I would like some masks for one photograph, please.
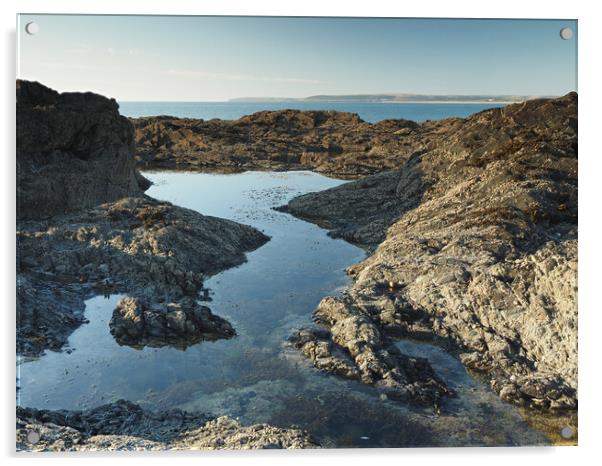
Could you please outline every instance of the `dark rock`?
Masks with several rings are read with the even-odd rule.
[[[135,169],[133,155],[133,127],[127,119],[119,115],[117,102],[92,93],[58,93],[38,83],[17,81],[17,178],[18,194],[17,243],[17,352],[34,357],[46,349],[59,350],[75,328],[85,322],[83,301],[95,294],[124,292],[143,299],[153,310],[156,302],[171,302],[172,306],[199,311],[202,316],[195,320],[179,320],[180,313],[170,314],[166,326],[173,334],[160,336],[185,346],[184,336],[192,341],[214,337],[230,337],[232,329],[222,320],[190,302],[202,285],[204,277],[244,262],[244,253],[262,245],[269,239],[256,229],[230,221],[207,216],[152,199],[142,194],[149,184]],[[149,330],[158,326],[147,325]]]
[[[120,115],[115,100],[91,93],[58,93],[36,82],[17,81],[16,137],[17,159],[17,215],[18,219],[46,218],[59,213],[91,207],[128,196],[141,195],[149,183],[136,170],[132,155],[134,143],[132,126],[128,119]]]
[[[112,334],[119,344],[137,347],[150,346],[173,346],[184,349],[189,346],[203,340],[214,340],[220,338],[229,338],[235,335],[235,331],[227,321],[211,313],[208,307],[199,305],[194,299],[186,298],[177,303],[161,304],[150,305],[139,298],[126,297],[120,300],[112,316],[109,325]]]
[[[332,111],[313,111],[281,110],[258,112],[233,121],[213,119],[208,121],[164,116],[131,119],[136,131],[136,160],[139,167],[148,167],[225,172],[239,172],[247,170],[290,170],[309,169],[340,178],[357,178],[399,166],[411,153],[429,146],[432,133],[437,135],[458,125],[461,119],[449,119],[442,122],[429,122],[422,125],[406,120],[387,120],[374,124],[364,122],[357,114]]]

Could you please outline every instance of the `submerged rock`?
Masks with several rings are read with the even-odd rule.
[[[359,307],[344,299],[328,297],[321,301],[314,315],[316,322],[329,330],[303,329],[292,336],[291,340],[314,364],[318,368],[351,379],[358,379],[377,388],[388,398],[419,404],[433,406],[437,411],[443,396],[453,396],[454,392],[438,377],[426,359],[411,357],[402,353],[379,327],[378,322],[368,309]]]
[[[372,254],[364,261],[347,269],[355,280],[345,298],[344,312],[357,308],[371,308],[372,323],[384,334],[434,339],[457,348],[466,367],[488,374],[493,389],[504,399],[522,405],[547,409],[573,409],[577,403],[577,95],[573,93],[557,99],[540,99],[481,112],[466,119],[458,119],[444,132],[431,136],[427,148],[410,154],[396,170],[378,174],[321,192],[307,194],[293,199],[284,210],[330,229],[332,234],[365,247]],[[324,311],[322,304],[315,313],[321,321]],[[341,309],[330,312],[343,319]]]
[[[263,424],[244,427],[237,421],[228,417],[215,418],[201,413],[189,413],[178,409],[155,412],[144,409],[132,402],[121,400],[84,411],[52,411],[17,407],[17,450],[30,451],[169,450],[222,449],[313,448],[319,447],[306,432],[298,429],[285,429]]]

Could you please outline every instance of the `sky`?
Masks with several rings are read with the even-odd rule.
[[[399,93],[484,95],[562,95],[577,88],[577,22],[573,20],[487,20],[231,17],[31,15],[20,15],[18,19],[18,76],[23,79],[36,80],[59,91],[93,91],[121,101],[221,101],[241,97],[303,97],[319,94]],[[571,40],[561,40],[559,30],[570,26],[575,34]],[[25,34],[24,28],[28,22],[36,22],[40,30],[34,35]]]

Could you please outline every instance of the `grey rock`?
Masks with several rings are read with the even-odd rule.
[[[441,398],[454,395],[454,391],[448,387],[435,373],[427,360],[402,354],[382,331],[375,318],[364,308],[355,305],[346,299],[327,297],[321,301],[314,315],[316,322],[328,330],[302,329],[292,336],[291,340],[313,363],[319,369],[351,379],[358,379],[375,387],[389,398],[435,407],[439,406]]]
[[[184,298],[179,302],[166,304],[162,303],[150,304],[139,298],[127,297],[120,300],[109,323],[110,331],[119,344],[137,347],[149,346],[153,347],[172,346],[184,349],[203,340],[214,340],[220,338],[229,338],[235,336],[235,331],[227,321],[211,313],[208,307],[199,305],[194,299]]]
[[[230,221],[207,216],[146,197],[124,199],[82,211],[59,215],[43,221],[21,221],[17,226],[17,318],[18,352],[34,357],[47,348],[58,349],[65,343],[69,334],[83,322],[84,300],[96,294],[128,293],[131,297],[142,299],[147,307],[159,309],[163,306],[165,312],[151,314],[139,330],[141,335],[167,328],[167,324],[150,325],[151,320],[185,308],[190,316],[185,322],[205,322],[201,327],[190,330],[178,330],[178,313],[170,316],[172,335],[189,336],[191,341],[202,334],[202,339],[211,339],[210,333],[215,331],[215,336],[231,336],[231,328],[219,318],[202,315],[205,308],[190,304],[190,300],[196,297],[205,277],[246,261],[244,253],[263,245],[269,238],[253,228]],[[176,343],[176,339],[160,333],[155,340]],[[127,330],[135,333],[135,318]],[[160,303],[172,303],[169,309]],[[134,335],[121,341],[133,341]],[[181,338],[178,346],[187,346]]]
[[[557,99],[540,99],[481,112],[464,120],[450,122],[446,130],[430,137],[428,147],[409,156],[396,170],[377,174],[321,192],[300,196],[292,200],[283,210],[331,229],[333,234],[365,247],[370,254],[366,260],[347,269],[354,279],[345,299],[350,305],[330,312],[340,317],[351,308],[371,307],[372,321],[384,334],[434,339],[461,351],[464,365],[489,376],[492,388],[513,403],[544,409],[574,409],[577,403],[577,95],[573,93]],[[322,318],[321,305],[315,315]]]
[[[117,102],[92,93],[58,93],[38,83],[17,80],[17,184],[18,188],[17,245],[17,353],[33,357],[48,349],[59,349],[73,330],[84,322],[84,300],[96,294],[127,293],[155,308],[154,303],[171,303],[169,312],[148,315],[139,333],[162,337],[163,341],[185,346],[184,337],[208,339],[233,335],[230,326],[203,308],[190,304],[207,276],[244,262],[245,253],[265,243],[269,238],[253,228],[230,221],[207,216],[155,200],[142,194],[149,184],[134,168],[134,129],[129,120],[119,115]],[[165,325],[149,325],[164,316]],[[133,320],[127,330],[136,332]]]
[[[237,421],[228,417],[215,418],[201,413],[190,413],[176,409],[168,411],[149,411],[132,402],[121,400],[113,403],[82,411],[52,411],[17,407],[17,451],[90,451],[109,450],[113,451],[160,450],[239,449],[290,448],[317,448],[318,446],[307,432],[297,429],[285,429],[263,424],[244,427]],[[31,436],[32,431],[39,435]]]

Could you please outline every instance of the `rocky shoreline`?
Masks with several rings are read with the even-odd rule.
[[[17,80],[17,355],[22,358],[37,357],[47,350],[60,351],[74,329],[86,322],[84,300],[99,294],[125,294],[114,311],[109,328],[118,343],[135,347],[168,345],[183,349],[200,341],[234,337],[235,331],[229,322],[213,314],[208,307],[198,304],[196,299],[206,277],[245,262],[245,253],[261,246],[270,238],[254,228],[231,221],[203,215],[143,195],[149,184],[135,168],[133,153],[133,128],[127,119],[119,115],[116,102],[91,93],[58,93],[38,83]],[[317,446],[305,432],[262,425],[243,427],[235,420],[181,412],[151,413],[130,402],[120,401],[82,412],[49,411],[17,407],[17,449],[38,451],[257,448],[308,448]]]
[[[485,375],[501,398],[531,409],[577,411],[577,95],[530,101],[473,115],[420,124],[405,120],[386,120],[372,125],[349,113],[291,111],[261,112],[233,121],[207,121],[166,117],[128,119],[119,115],[116,102],[91,93],[57,93],[37,83],[17,81],[17,355],[36,358],[47,350],[61,350],[73,330],[85,322],[84,301],[97,294],[123,294],[107,328],[119,344],[137,348],[170,346],[183,349],[200,341],[234,337],[237,329],[196,301],[206,277],[245,262],[245,255],[270,239],[255,228],[154,200],[143,193],[150,185],[135,167],[228,172],[307,169],[344,179],[360,179],[329,190],[297,197],[280,210],[327,228],[330,234],[366,248],[368,259],[347,269],[355,281],[341,297],[325,297],[314,313],[315,327],[299,329],[289,341],[319,369],[376,387],[382,397],[432,407],[436,414],[454,393],[435,372],[427,360],[405,355],[393,343],[400,338],[430,340],[457,354],[466,367]],[[53,450],[243,448],[312,448],[315,443],[305,432],[262,425],[243,427],[235,420],[177,411],[154,413],[129,402],[121,401],[82,412],[17,409],[18,450]],[[41,434],[42,441],[34,444],[26,436],[32,430]]]
[[[216,418],[197,413],[189,413],[178,409],[156,412],[147,410],[134,403],[122,400],[85,411],[54,411],[25,408],[17,408],[17,449],[31,451],[117,451],[253,449],[283,449],[318,448],[307,432],[297,429],[285,429],[262,424],[244,427],[236,420],[225,416]]]
[[[436,374],[427,359],[411,357],[400,352],[381,325],[389,313],[389,309],[359,307],[339,298],[328,297],[322,300],[314,314],[314,320],[322,327],[315,329],[303,329],[294,334],[290,340],[319,369],[350,379],[373,385],[381,394],[381,398],[395,400],[432,407],[437,414],[440,410],[442,397],[454,396],[454,391],[448,387]],[[374,311],[381,313],[375,321]]]
[[[230,173],[252,170],[310,170],[341,179],[355,179],[398,167],[414,152],[426,149],[443,134],[453,130],[462,124],[462,118],[452,118],[420,124],[407,120],[386,120],[373,124],[363,121],[357,114],[332,111],[312,111],[283,110],[259,112],[233,120],[203,120],[162,116],[130,119],[135,129],[136,163],[142,168],[189,170]]]
[[[246,261],[243,253],[261,246],[268,238],[255,229],[226,220],[210,217],[146,197],[135,197],[101,205],[91,209],[59,215],[43,221],[29,220],[19,222],[17,236],[19,252],[17,282],[19,353],[33,357],[47,348],[58,349],[63,345],[71,332],[84,321],[84,301],[94,295],[122,293],[127,295],[122,302],[132,299],[142,300],[147,308],[176,312],[170,321],[145,318],[140,329],[138,321],[145,316],[136,308],[130,313],[120,314],[125,305],[119,305],[114,314],[112,328],[120,343],[138,346],[153,336],[154,345],[186,346],[198,340],[233,336],[233,331],[228,323],[213,316],[207,308],[190,305],[189,301],[197,295],[205,277]]]
[[[280,209],[329,229],[332,235],[365,247],[371,254],[366,260],[347,269],[354,282],[342,299],[325,298],[313,315],[324,331],[304,329],[294,341],[318,368],[337,373],[364,372],[361,359],[343,371],[338,364],[324,364],[333,348],[355,355],[354,345],[369,341],[356,330],[342,334],[338,327],[362,319],[362,324],[387,336],[433,340],[457,351],[466,367],[488,376],[492,388],[505,400],[528,407],[546,410],[574,410],[577,406],[577,95],[573,93],[561,98],[536,100],[482,112],[466,119],[432,143],[431,148],[412,153],[399,169],[370,176],[329,190],[297,197]],[[392,357],[387,348],[388,340],[373,339],[367,343],[372,353]],[[329,349],[318,355],[306,349],[307,344]]]
[[[270,238],[253,228],[227,220],[207,216],[144,196],[143,190],[150,185],[135,168],[133,157],[133,128],[127,119],[119,115],[115,101],[90,93],[57,93],[37,83],[18,81],[17,86],[17,176],[18,186],[17,249],[17,352],[26,356],[37,356],[46,349],[59,349],[64,345],[70,333],[84,322],[84,300],[96,294],[123,293],[127,295],[114,312],[110,328],[119,343],[138,347],[146,344],[184,347],[204,339],[231,338],[235,333],[229,323],[213,315],[209,309],[193,302],[206,277],[245,261],[244,253],[263,245]],[[133,301],[145,304],[142,306],[127,306]]]

